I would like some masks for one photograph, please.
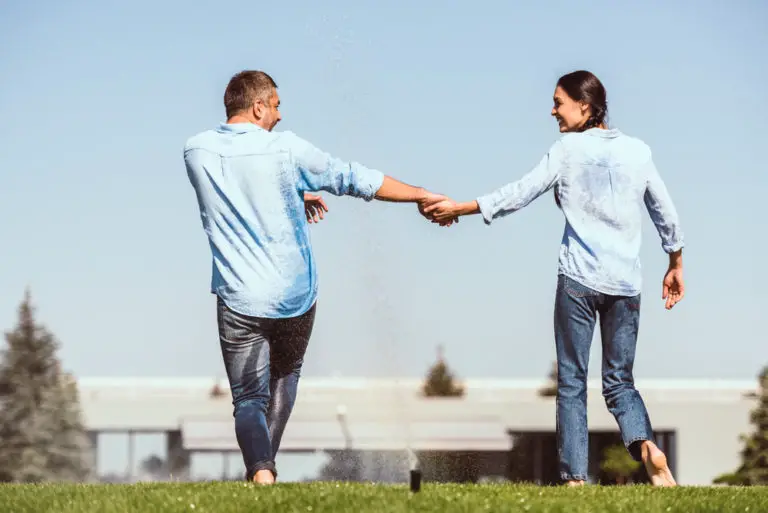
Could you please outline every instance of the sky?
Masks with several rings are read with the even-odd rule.
[[[763,257],[768,249],[760,219],[768,181],[765,164],[768,66],[768,4],[758,1],[647,2],[630,4],[596,0],[575,8],[571,2],[456,1],[451,3],[286,1],[282,2],[57,2],[0,2],[0,241],[0,329],[12,329],[26,287],[30,288],[39,320],[58,337],[64,367],[80,376],[174,376],[225,377],[217,338],[214,297],[209,293],[211,257],[181,153],[187,138],[224,120],[222,96],[230,76],[245,68],[270,72],[280,87],[283,120],[275,130],[291,130],[334,156],[360,162],[397,178],[464,201],[496,189],[530,171],[559,135],[550,113],[556,78],[577,68],[593,71],[607,87],[610,125],[647,142],[680,214],[687,245],[684,254],[687,295],[672,311],[664,311],[660,284],[668,261],[648,217],[642,251],[644,296],[635,372],[637,378],[753,379],[768,361],[768,344],[760,331],[767,306]],[[444,345],[447,361],[461,378],[538,378],[546,375],[555,356],[552,321],[558,249],[565,220],[548,193],[522,211],[485,226],[479,216],[466,217],[456,226],[441,229],[419,218],[416,207],[325,195],[331,212],[311,230],[320,281],[317,321],[304,366],[304,376],[422,376],[435,359],[437,345]],[[599,373],[600,343],[594,344],[590,368]]]

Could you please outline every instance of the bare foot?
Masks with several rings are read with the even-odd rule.
[[[260,470],[256,472],[253,478],[253,482],[259,484],[270,485],[275,483],[274,474],[269,470]]]
[[[671,487],[678,486],[668,466],[666,456],[653,442],[645,441],[641,447],[641,453],[642,459],[649,477],[654,486],[660,486]]]
[[[570,487],[584,486],[585,484],[585,482],[581,480],[570,480],[566,482],[566,485]]]

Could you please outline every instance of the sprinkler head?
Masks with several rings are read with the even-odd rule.
[[[421,471],[418,469],[411,469],[410,472],[410,488],[411,492],[419,492],[421,487]]]

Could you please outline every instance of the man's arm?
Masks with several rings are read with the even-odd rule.
[[[429,192],[425,188],[412,186],[399,181],[389,176],[385,175],[381,186],[376,192],[375,199],[390,202],[424,202],[429,195]]]
[[[338,196],[346,195],[360,197],[368,201],[375,199],[382,201],[419,203],[420,211],[427,201],[435,201],[446,197],[429,192],[425,188],[408,185],[382,173],[353,162],[346,162],[331,156],[291,133],[287,132],[283,135],[288,138],[288,144],[299,174],[299,188],[303,191],[316,191],[323,190]],[[450,225],[449,221],[440,224]]]
[[[285,139],[299,178],[299,189],[303,192],[325,191],[337,196],[347,195],[362,198],[367,201],[373,200],[384,180],[384,175],[379,171],[351,162],[347,162],[332,156],[290,132],[284,132],[282,135]]]

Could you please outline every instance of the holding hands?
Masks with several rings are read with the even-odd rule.
[[[458,223],[460,216],[477,213],[479,209],[476,201],[462,203],[458,203],[448,197],[441,195],[429,193],[427,197],[419,203],[419,212],[427,219],[442,226],[449,226],[454,223]]]
[[[425,196],[417,203],[419,212],[423,216],[428,220],[441,226],[449,226],[459,222],[458,215],[448,215],[445,207],[449,205],[455,205],[455,202],[446,196],[430,192],[426,192]],[[442,205],[443,210],[439,210],[439,215],[435,215]]]

